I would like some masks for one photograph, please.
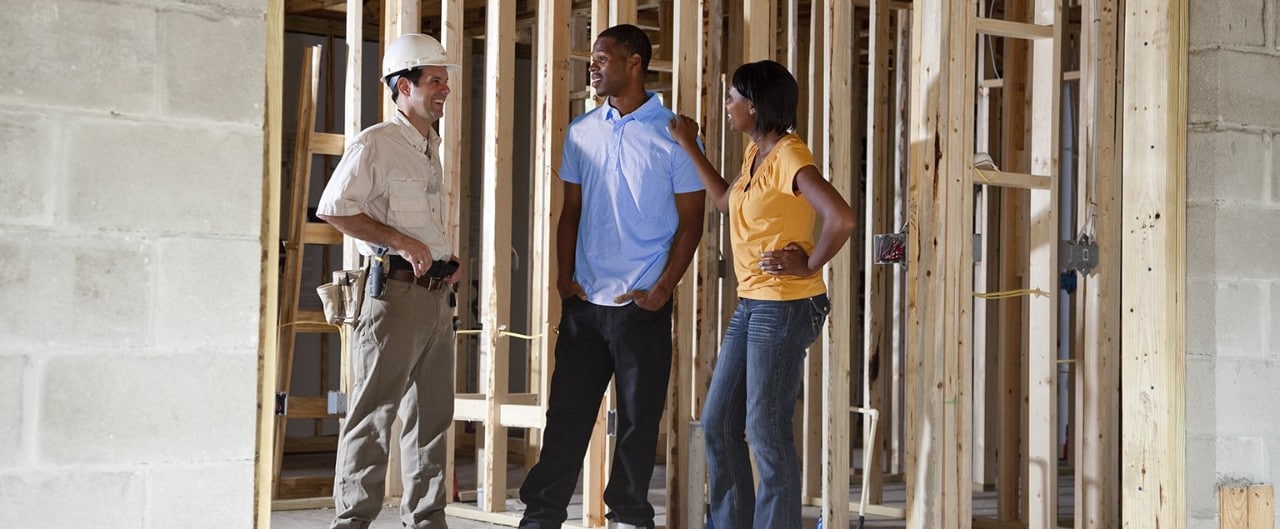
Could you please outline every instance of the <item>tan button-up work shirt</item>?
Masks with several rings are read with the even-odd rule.
[[[364,130],[349,144],[321,197],[317,213],[331,216],[350,216],[362,213],[424,243],[435,259],[448,259],[453,253],[446,230],[447,198],[443,186],[443,168],[437,152],[441,139],[432,129],[426,138],[397,110],[388,120]],[[357,240],[357,247],[363,255],[375,254],[369,242]]]

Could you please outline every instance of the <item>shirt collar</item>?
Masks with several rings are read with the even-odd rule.
[[[610,98],[606,97],[603,103],[604,111],[602,115],[603,119],[609,122],[614,122],[631,118],[639,118],[656,106],[661,108],[661,103],[655,92],[646,90],[647,99],[641,106],[631,113],[625,116],[619,116],[619,110],[610,103]]]
[[[389,121],[395,123],[406,141],[416,150],[433,156],[438,149],[441,140],[438,134],[431,128],[428,129],[428,135],[424,137],[408,120],[401,110],[397,109],[396,110]]]

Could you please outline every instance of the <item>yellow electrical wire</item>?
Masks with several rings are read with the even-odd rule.
[[[987,292],[974,292],[972,297],[982,298],[982,300],[1006,300],[1011,297],[1030,296],[1048,297],[1048,292],[1045,292],[1038,288],[1022,288],[1015,291]]]

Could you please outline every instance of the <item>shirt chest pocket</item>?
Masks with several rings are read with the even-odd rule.
[[[396,179],[389,182],[389,222],[395,226],[412,228],[427,226],[428,216],[428,202],[425,182],[420,180]]]

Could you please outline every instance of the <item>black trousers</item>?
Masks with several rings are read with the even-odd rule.
[[[564,300],[555,354],[556,363],[551,382],[546,422],[539,461],[530,471],[520,490],[520,498],[527,506],[520,529],[557,529],[567,519],[567,506],[575,489],[603,395],[611,378],[616,378],[617,405],[615,454],[603,499],[610,509],[609,519],[642,527],[654,527],[654,509],[647,499],[649,483],[653,473],[658,431],[665,404],[671,366],[672,344],[671,301],[658,311],[648,311],[632,304],[620,307],[599,306],[575,297]]]

